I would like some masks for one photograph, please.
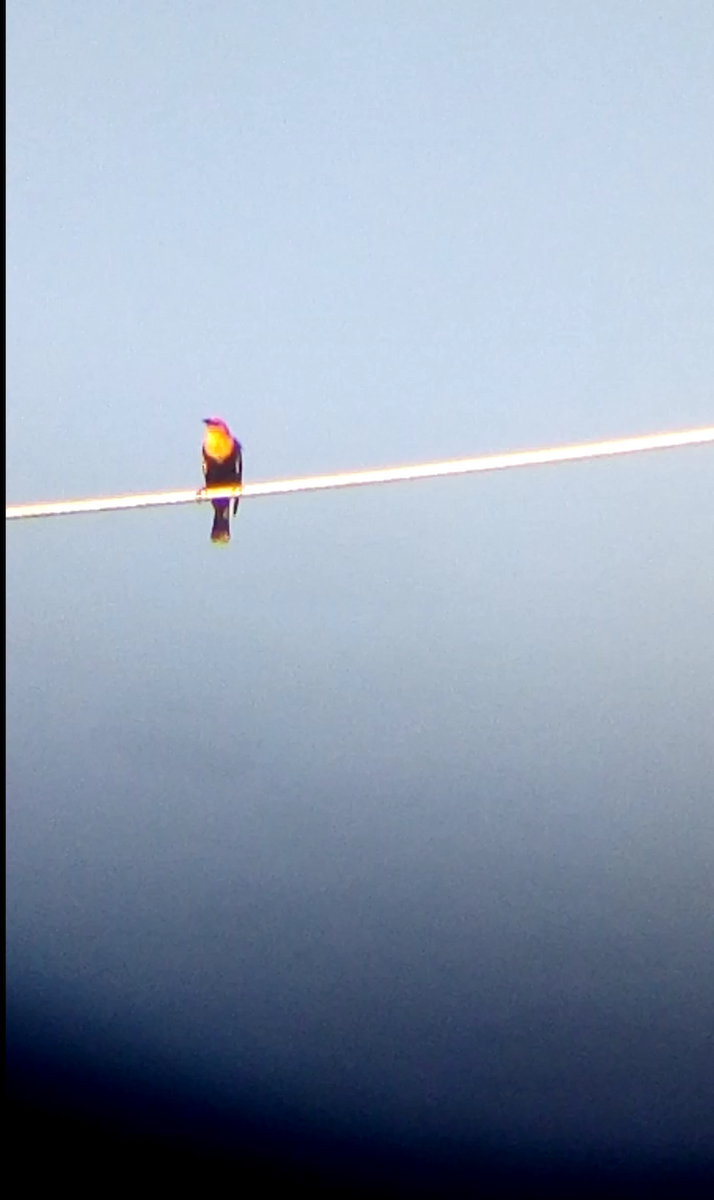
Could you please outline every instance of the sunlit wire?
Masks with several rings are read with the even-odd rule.
[[[148,493],[34,503],[6,506],[6,520],[13,520],[187,504],[239,495],[244,499],[296,493],[411,481],[585,460],[714,443],[714,426],[704,428],[644,435],[597,442],[492,454],[446,461],[243,484],[240,489],[233,487]]]

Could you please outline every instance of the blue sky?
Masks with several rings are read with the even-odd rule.
[[[467,1127],[473,1116],[531,1134],[652,1140],[641,1113],[655,1112],[675,1136],[695,1140],[706,1124],[698,1072],[712,991],[711,816],[714,690],[711,449],[366,491],[244,502],[227,552],[210,547],[204,508],[21,523],[7,529],[8,957],[12,993],[41,1008],[58,995],[107,1030],[147,1039],[178,1060],[191,1052],[300,1098],[308,1091],[347,1113],[356,1098],[400,1125]],[[473,454],[712,423],[714,288],[714,10],[705,0],[504,3],[12,3],[7,16],[7,497],[16,501],[199,484],[201,417],[222,414],[244,444],[246,480]],[[492,1046],[515,1037],[522,1051],[491,1060]],[[685,1098],[675,1113],[663,1077]]]

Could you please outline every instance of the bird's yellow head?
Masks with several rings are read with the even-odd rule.
[[[208,456],[219,460],[228,456],[233,449],[234,440],[226,423],[221,419],[213,417],[204,419],[205,431],[203,444]]]

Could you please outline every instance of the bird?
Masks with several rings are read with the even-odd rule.
[[[242,447],[222,419],[215,417],[204,418],[205,431],[202,446],[202,466],[206,489],[242,484]],[[213,501],[214,517],[210,539],[212,543],[225,544],[230,541],[230,499],[218,499]],[[233,516],[237,513],[240,496],[236,495],[233,502]]]

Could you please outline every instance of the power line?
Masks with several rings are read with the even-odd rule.
[[[180,491],[149,493],[6,506],[6,520],[12,520],[187,504],[239,495],[243,498],[250,498],[428,479],[541,465],[553,464],[714,443],[714,426],[705,428],[630,437],[598,442],[494,454],[462,459],[430,463],[245,484],[239,489],[232,487]]]

